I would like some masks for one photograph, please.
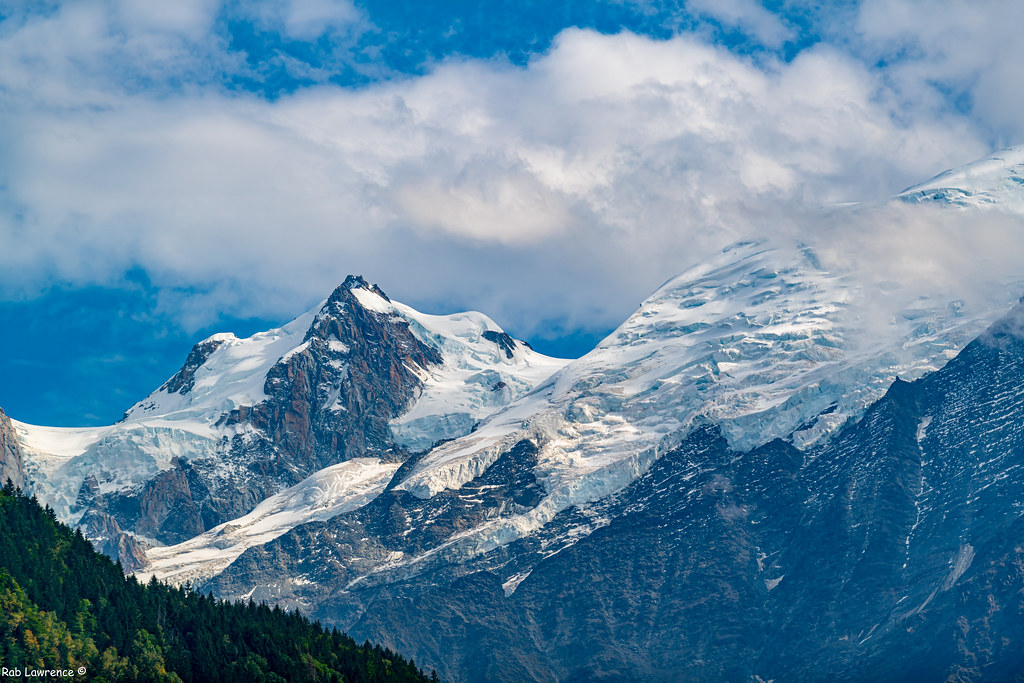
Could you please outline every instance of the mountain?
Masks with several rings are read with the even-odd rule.
[[[33,491],[56,510],[61,519],[81,527],[98,546],[134,570],[145,564],[145,547],[179,543],[252,511],[261,501],[301,482],[324,468],[345,463],[345,476],[360,469],[357,478],[391,472],[413,452],[470,431],[483,416],[524,394],[565,362],[543,356],[508,336],[490,319],[478,312],[434,317],[395,302],[359,277],[349,277],[327,300],[282,328],[241,339],[221,333],[196,344],[181,369],[160,388],[128,410],[122,422],[108,427],[81,429],[48,428],[15,423]],[[387,481],[378,478],[373,492],[382,489]]]
[[[52,509],[44,509],[9,485],[0,490],[0,660],[4,663],[3,680],[43,680],[49,677],[73,677],[77,680],[186,682],[192,681],[428,681],[413,663],[380,646],[358,645],[349,637],[268,605],[222,603],[196,593],[152,582],[146,587],[123,575],[120,567],[96,552],[82,536],[56,521]]]
[[[805,449],[862,415],[897,377],[911,378],[937,368],[984,329],[992,312],[970,312],[944,302],[917,298],[899,319],[871,337],[868,348],[855,328],[860,293],[845,274],[822,270],[811,250],[788,251],[757,244],[739,244],[665,284],[595,350],[561,369],[529,394],[483,421],[472,433],[441,445],[402,467],[380,501],[349,516],[365,517],[398,500],[408,520],[397,524],[395,511],[383,512],[399,536],[368,555],[359,550],[359,570],[348,567],[338,579],[304,579],[296,568],[287,577],[303,586],[292,592],[289,581],[263,578],[244,587],[223,585],[241,564],[220,579],[219,588],[302,605],[316,604],[334,584],[418,572],[436,562],[448,566],[538,532],[563,510],[602,499],[630,483],[701,424],[716,424],[733,448],[742,452],[782,437]],[[535,480],[530,505],[497,500],[498,511],[470,513],[471,504],[491,508],[465,486],[483,477],[504,458],[514,458],[522,443],[530,443],[529,476]],[[462,509],[446,533],[435,508],[453,495]],[[200,551],[191,544],[158,550],[160,555]],[[206,557],[218,541],[214,533],[201,546]],[[548,530],[568,540],[583,530]],[[514,571],[502,579],[515,582]]]
[[[1018,530],[1024,482],[1019,481],[1021,386],[1021,272],[986,298],[962,296],[972,282],[901,279],[901,272],[870,273],[809,245],[766,240],[734,244],[665,283],[595,350],[572,362],[542,358],[476,313],[433,318],[391,301],[378,289],[352,277],[319,307],[278,331],[243,340],[219,336],[198,344],[180,372],[108,430],[51,430],[17,424],[29,482],[58,510],[143,577],[185,582],[222,597],[267,600],[407,652],[452,680],[791,680],[1009,677],[1023,667]],[[1024,212],[1021,147],[946,174],[897,196],[897,205],[928,219],[948,210],[981,222],[992,208],[1018,222]]]
[[[445,662],[443,675],[453,680],[1007,680],[1024,670],[1024,566],[1021,562],[1024,488],[1024,337],[1024,308],[1019,307],[940,370],[912,383],[898,381],[859,419],[824,446],[802,451],[778,438],[746,452],[732,449],[717,424],[699,427],[627,487],[601,500],[562,511],[544,529],[574,529],[576,538],[540,532],[473,560],[457,578],[445,567],[367,589],[347,585],[364,603],[353,632],[381,637],[426,661]],[[500,657],[480,657],[479,642],[500,649]],[[324,612],[354,598],[342,594],[320,609]],[[292,532],[294,544],[313,537]]]
[[[902,657],[904,675],[921,661],[946,674],[1023,661],[995,647],[997,636],[962,649],[951,630],[967,613],[924,609],[930,591],[954,585],[982,536],[1009,539],[985,551],[997,585],[1020,584],[1012,559],[1017,496],[976,499],[990,478],[1013,468],[1017,442],[985,441],[1017,428],[1023,415],[1018,356],[1024,346],[1015,336],[995,355],[984,341],[972,343],[945,367],[908,386],[890,365],[845,366],[837,338],[825,336],[830,353],[807,353],[820,333],[809,327],[804,337],[769,330],[764,333],[794,344],[778,350],[757,379],[771,389],[788,380],[794,400],[761,403],[740,401],[748,390],[761,397],[765,389],[737,371],[709,392],[709,358],[666,375],[664,359],[644,348],[636,372],[615,371],[613,389],[640,378],[652,384],[632,394],[578,381],[610,369],[590,357],[574,362],[519,403],[489,419],[470,436],[442,445],[396,475],[390,488],[363,507],[301,527],[246,552],[205,585],[216,594],[273,600],[414,654],[452,680],[677,680],[681,672],[696,680],[827,678],[863,665],[864,678],[886,670],[889,658]],[[851,377],[863,398],[882,369],[892,374],[875,399],[829,437],[810,443],[803,436],[825,418],[856,408],[839,381]],[[924,630],[947,629],[933,646],[944,655],[915,651],[893,634],[920,621]],[[1015,589],[1004,588],[987,595],[1009,620],[994,633],[1014,632]],[[798,397],[808,383],[820,394],[826,368],[833,393],[815,402]],[[890,633],[877,649],[855,646],[875,629]],[[634,319],[594,353],[600,358],[631,329]],[[562,409],[536,412],[533,422],[522,417],[523,403]],[[734,419],[757,430],[730,437]],[[762,345],[749,335],[742,338],[761,362]],[[955,593],[931,600],[935,610],[958,599]],[[701,389],[724,401],[684,398]],[[762,405],[755,423],[739,408]],[[813,628],[800,621],[827,609]],[[1002,484],[1024,494],[1015,475]],[[959,461],[953,472],[943,464],[952,452]],[[681,376],[692,383],[666,387],[667,380]],[[793,368],[783,366],[789,353],[799,353]],[[651,386],[675,398],[651,398]],[[930,450],[917,451],[918,430]],[[960,390],[971,377],[974,395]],[[945,521],[970,520],[962,529]],[[663,305],[664,290],[649,305]],[[480,648],[503,655],[484,658]],[[932,443],[924,435],[948,435]]]

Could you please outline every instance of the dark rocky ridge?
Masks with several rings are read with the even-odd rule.
[[[506,333],[488,330],[482,334],[484,338],[496,344],[505,354],[507,358],[513,358],[516,342],[511,336]]]
[[[195,373],[223,343],[223,340],[214,339],[197,343],[191,351],[181,369],[160,388],[170,393],[186,394],[191,391],[194,385]]]
[[[238,437],[232,448],[257,455],[251,460],[257,461],[260,454],[273,450],[275,457],[262,461],[271,470],[283,465],[301,473],[292,483],[325,466],[371,452],[382,455],[391,449],[389,421],[400,415],[417,395],[421,384],[409,367],[426,367],[443,362],[438,352],[417,340],[404,320],[364,309],[354,297],[352,287],[359,286],[384,296],[375,285],[371,288],[360,278],[351,277],[333,293],[305,335],[306,348],[281,360],[269,371],[264,389],[269,398],[248,411],[234,411],[225,417],[227,425],[243,421],[253,426],[264,437],[263,448]],[[342,344],[344,350],[332,349],[331,341]]]
[[[13,425],[4,411],[0,408],[0,484],[5,483],[9,478],[16,487],[25,487],[25,482],[22,454]]]
[[[459,530],[516,505],[536,504],[527,474],[533,445],[523,442],[481,476],[461,488],[424,501],[391,491],[360,511],[297,528],[268,545],[251,549],[207,586],[222,596],[240,596],[255,586],[277,585],[267,597],[301,607],[313,616],[406,651],[453,681],[696,680],[1008,680],[1024,672],[1024,362],[1024,308],[1018,308],[941,369],[915,383],[896,382],[865,416],[825,446],[805,453],[780,440],[745,453],[732,451],[714,426],[700,429],[627,488],[594,504],[567,509],[536,534],[467,560],[444,542]],[[427,549],[439,551],[414,571],[377,572],[367,580],[351,582],[394,553]],[[522,581],[507,596],[510,576]]]
[[[265,583],[267,566],[284,569],[289,577],[303,576],[323,587],[341,586],[371,571],[385,559],[397,552],[413,555],[440,546],[453,535],[491,519],[521,513],[537,505],[543,497],[543,490],[537,483],[532,470],[537,465],[535,445],[528,441],[522,441],[502,456],[481,476],[456,491],[444,491],[427,500],[421,500],[404,491],[387,490],[364,507],[326,522],[301,526],[287,544],[287,551],[269,545],[250,549],[235,562],[230,571],[211,580],[206,588],[222,594],[232,594],[245,586],[244,593],[255,587],[253,599],[277,602],[295,597],[289,593],[289,582]],[[357,619],[364,606],[357,594],[350,594],[356,599],[349,604],[346,596],[334,603],[335,618],[351,623]],[[442,552],[434,558],[433,563],[441,572],[452,563],[453,557]],[[338,562],[339,557],[349,558],[348,562]]]

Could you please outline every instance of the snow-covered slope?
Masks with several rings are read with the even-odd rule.
[[[241,406],[252,406],[267,398],[264,389],[267,373],[280,359],[300,346],[316,314],[326,302],[321,302],[317,307],[300,316],[283,327],[259,333],[241,340],[231,333],[218,333],[197,344],[196,349],[207,348],[207,353],[200,355],[201,364],[185,373],[181,372],[126,412],[125,422],[131,424],[144,422],[148,424],[171,423],[176,427],[205,436],[220,436],[215,424],[223,414]]]
[[[458,541],[473,555],[531,533],[569,506],[599,499],[630,483],[699,424],[718,424],[734,449],[748,450],[776,438],[789,438],[800,448],[822,440],[878,399],[896,378],[911,379],[938,368],[1012,305],[1021,292],[1011,290],[984,310],[968,311],[944,292],[888,304],[901,313],[881,322],[868,320],[879,293],[849,272],[822,267],[813,251],[742,242],[668,282],[643,303],[640,309],[593,351],[565,367],[528,396],[486,420],[473,433],[433,450],[397,486],[423,499],[460,486],[484,472],[507,449],[524,438],[535,442],[540,450],[536,472],[548,495],[537,507],[520,515],[494,520],[461,535]]]
[[[1016,213],[1024,213],[1024,145],[1006,149],[980,160],[955,169],[948,170],[923,183],[909,188],[900,194],[901,198],[910,201],[940,201],[962,206],[985,206]]]
[[[443,359],[442,364],[419,369],[419,376],[423,384],[422,393],[406,413],[392,422],[392,430],[398,442],[411,450],[425,450],[437,442],[466,434],[484,417],[528,392],[569,361],[540,355],[527,345],[510,337],[487,316],[475,311],[442,316],[423,314],[403,304],[387,300],[378,293],[368,289],[360,289],[353,292],[364,307],[384,314],[398,316],[407,321],[414,335],[423,342],[439,351]]]
[[[941,282],[922,292],[894,285],[898,272],[882,282],[835,262],[823,264],[813,250],[761,243],[739,243],[666,283],[594,351],[568,365],[530,395],[486,420],[471,434],[432,451],[397,486],[424,499],[461,485],[479,475],[515,442],[529,438],[541,449],[536,473],[548,495],[534,510],[462,533],[457,542],[476,554],[528,534],[571,505],[597,500],[627,484],[699,424],[717,423],[733,448],[747,450],[784,437],[801,449],[827,438],[881,397],[895,379],[912,379],[939,368],[1016,302],[1023,292],[1024,266],[1012,273],[998,273],[1002,290],[997,298],[970,307],[957,295],[973,283]],[[907,191],[899,199],[1024,213],[1024,148],[1013,148]]]

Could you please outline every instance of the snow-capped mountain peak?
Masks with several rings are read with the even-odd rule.
[[[393,421],[391,427],[398,443],[412,450],[424,450],[437,442],[465,434],[486,415],[525,394],[569,361],[540,355],[528,345],[509,336],[489,316],[473,311],[444,315],[425,314],[403,304],[391,301],[379,288],[368,286],[361,280],[353,280],[352,295],[367,310],[404,321],[417,339],[440,354],[440,362],[415,369],[423,385],[420,395],[405,413]]]
[[[567,361],[549,358],[512,339],[488,317],[472,312],[441,316],[424,314],[397,302],[360,276],[350,276],[324,301],[286,325],[242,339],[230,333],[214,335],[194,345],[181,369],[149,396],[132,407],[121,422],[104,428],[60,430],[16,424],[37,493],[66,519],[78,523],[97,496],[117,496],[140,500],[137,512],[130,504],[119,523],[154,543],[173,542],[210,524],[246,513],[263,498],[296,483],[324,467],[358,457],[401,459],[390,448],[417,450],[466,433],[491,412],[520,397]],[[195,507],[184,522],[170,509],[158,509],[159,522],[139,522],[149,514],[140,499],[152,495],[181,497]],[[210,500],[201,506],[197,494]],[[226,492],[247,491],[242,497]]]
[[[196,344],[181,369],[160,388],[126,412],[125,422],[151,421],[157,418],[187,423],[185,428],[206,434],[228,411],[257,404],[269,398],[264,388],[271,368],[307,346],[311,339],[321,339],[331,351],[343,357],[351,344],[352,329],[340,331],[339,324],[350,328],[360,323],[346,308],[355,304],[371,314],[384,316],[408,325],[411,333],[429,349],[427,361],[412,369],[426,385],[413,406],[393,426],[400,443],[414,449],[428,447],[437,441],[462,434],[492,410],[522,395],[567,362],[538,354],[525,343],[513,339],[485,314],[471,312],[432,316],[391,300],[378,285],[372,285],[359,275],[349,275],[328,299],[283,327],[240,339],[230,333],[218,333]]]

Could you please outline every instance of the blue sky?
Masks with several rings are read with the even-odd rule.
[[[45,425],[107,424],[175,372],[194,342],[218,330],[243,335],[284,323],[324,298],[348,273],[361,273],[398,299],[429,312],[481,309],[514,334],[555,355],[583,354],[663,281],[736,238],[813,232],[822,207],[848,201],[876,201],[945,169],[1023,140],[1018,65],[1024,62],[1024,7],[1018,2],[746,0],[402,3],[337,0],[191,0],[157,5],[141,0],[88,0],[50,3],[0,1],[0,405],[16,419]]]

